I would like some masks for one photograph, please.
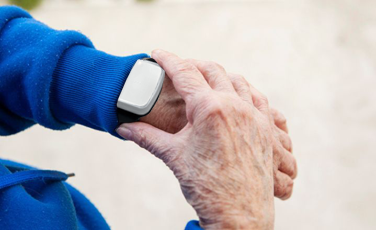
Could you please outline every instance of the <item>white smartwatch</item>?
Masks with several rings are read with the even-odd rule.
[[[134,65],[124,85],[117,102],[117,115],[119,124],[138,121],[142,117],[149,114],[159,97],[164,82],[165,72],[157,63],[153,58],[145,58],[137,61]]]

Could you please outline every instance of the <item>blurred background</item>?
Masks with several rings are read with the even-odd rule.
[[[166,49],[183,57],[212,60],[222,64],[230,72],[240,73],[268,97],[272,106],[282,111],[287,117],[299,169],[292,198],[287,201],[276,200],[276,229],[358,229],[367,230],[376,229],[376,182],[375,178],[376,150],[376,0],[153,0],[47,0],[43,1],[19,0],[6,1],[0,0],[1,5],[12,3],[22,4],[29,9],[34,17],[54,28],[79,30],[90,38],[98,49],[117,55],[127,55],[144,52],[149,53],[156,48]],[[0,138],[0,157],[14,160],[42,168],[76,172],[76,176],[68,181],[86,194],[99,209],[113,229],[183,229],[187,221],[197,218],[192,208],[185,202],[177,181],[167,167],[160,161],[132,143],[120,141],[108,135],[78,125],[64,132],[50,130],[37,126],[13,136]]]

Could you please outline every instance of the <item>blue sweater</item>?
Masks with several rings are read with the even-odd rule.
[[[117,126],[116,109],[116,102],[125,81],[136,60],[149,56],[145,54],[140,54],[124,57],[118,57],[96,50],[89,39],[76,31],[60,31],[52,29],[34,19],[25,11],[16,7],[6,6],[0,8],[0,135],[11,135],[24,130],[37,123],[48,128],[58,130],[64,130],[75,124],[79,124],[117,136],[115,130]],[[109,229],[107,223],[94,206],[80,193],[65,182],[67,175],[59,172],[39,170],[10,161],[0,160],[0,229],[26,229],[30,230],[57,229]],[[187,224],[186,230],[200,229],[197,221],[192,221]]]

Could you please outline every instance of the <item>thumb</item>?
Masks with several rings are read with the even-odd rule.
[[[141,147],[147,150],[159,158],[166,162],[168,159],[169,151],[174,142],[175,141],[171,141],[173,135],[159,129],[153,126],[143,122],[136,122],[132,123],[125,123],[120,126],[116,131],[119,135],[125,139],[133,141]]]

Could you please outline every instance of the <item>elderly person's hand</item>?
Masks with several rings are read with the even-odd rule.
[[[200,225],[206,229],[272,229],[274,220],[273,185],[273,154],[274,136],[271,116],[266,98],[262,97],[254,101],[253,94],[258,93],[250,88],[250,94],[241,94],[236,90],[239,86],[234,86],[222,67],[211,63],[203,63],[196,65],[191,62],[183,60],[172,54],[162,51],[155,51],[152,56],[166,71],[177,91],[186,103],[186,115],[188,123],[182,130],[175,134],[168,133],[143,122],[124,124],[118,129],[118,133],[125,138],[133,141],[163,160],[174,173],[180,183],[184,196],[196,211],[200,219]]]
[[[284,116],[279,111],[271,108],[270,110],[272,115],[273,125],[272,129],[274,134],[273,147],[274,173],[274,195],[282,199],[286,199],[291,196],[293,188],[293,180],[296,176],[297,172],[296,161],[292,154],[292,143],[288,134],[286,120]],[[182,129],[187,123],[185,102],[177,92],[169,78],[165,78],[161,94],[151,113],[141,119],[141,121],[145,122],[165,131],[171,133],[176,133]],[[258,101],[263,100],[264,96],[251,86],[242,76],[229,73],[227,75],[230,79],[236,92],[243,98],[246,100],[252,100],[252,103],[258,105]],[[210,63],[193,60],[189,60],[189,62],[197,67],[197,68],[202,69]],[[209,69],[205,71],[211,71]]]
[[[174,87],[171,80],[167,76],[164,80],[163,86],[161,92],[157,101],[150,113],[139,120],[146,123],[170,133],[175,133],[179,131],[187,124],[187,120],[185,112],[185,102],[177,92]]]

